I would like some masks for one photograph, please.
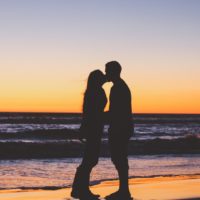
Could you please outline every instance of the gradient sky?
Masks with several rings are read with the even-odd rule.
[[[0,111],[81,112],[82,99],[87,77],[90,71],[98,68],[104,71],[104,64],[111,60],[118,60],[123,67],[122,76],[130,86],[133,97],[133,111],[145,113],[200,113],[200,0],[194,0],[83,0],[0,0]],[[105,87],[107,94],[112,83],[108,83]]]

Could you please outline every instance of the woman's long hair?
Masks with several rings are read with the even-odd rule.
[[[96,94],[97,91],[98,93],[98,90],[101,86],[104,78],[104,74],[99,70],[95,70],[91,72],[88,77],[86,91],[85,89],[83,104],[83,113],[87,112],[91,106],[92,103],[95,98]]]

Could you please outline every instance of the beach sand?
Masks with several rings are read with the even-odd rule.
[[[135,200],[170,200],[174,199],[178,200],[179,199],[200,199],[200,175],[189,176],[184,176],[166,177],[144,178],[134,178],[129,180],[129,182],[131,193]],[[70,194],[71,188],[63,188],[65,189],[51,190],[0,190],[0,199],[5,200],[67,200],[71,199]],[[97,185],[91,187],[91,190],[95,193],[100,194],[102,198],[107,195],[117,190],[118,186],[118,181],[105,181]]]

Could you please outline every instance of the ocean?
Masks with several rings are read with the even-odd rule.
[[[81,118],[81,114],[65,113],[0,113],[0,189],[29,188],[55,188],[70,187],[72,183],[76,167],[80,164],[84,146],[78,139],[78,130],[80,126]],[[129,163],[130,167],[129,174],[130,177],[143,177],[189,175],[193,175],[200,174],[200,115],[182,114],[133,114],[134,128],[134,133],[129,145]],[[109,149],[107,143],[108,125],[105,125],[102,140],[102,145],[101,154],[98,165],[94,169],[91,176],[91,183],[94,184],[103,180],[116,179],[117,175],[116,171],[110,160],[109,153]]]

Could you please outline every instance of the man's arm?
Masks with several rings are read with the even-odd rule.
[[[103,114],[103,118],[104,124],[109,124],[110,118],[110,112],[109,111],[105,111]]]

